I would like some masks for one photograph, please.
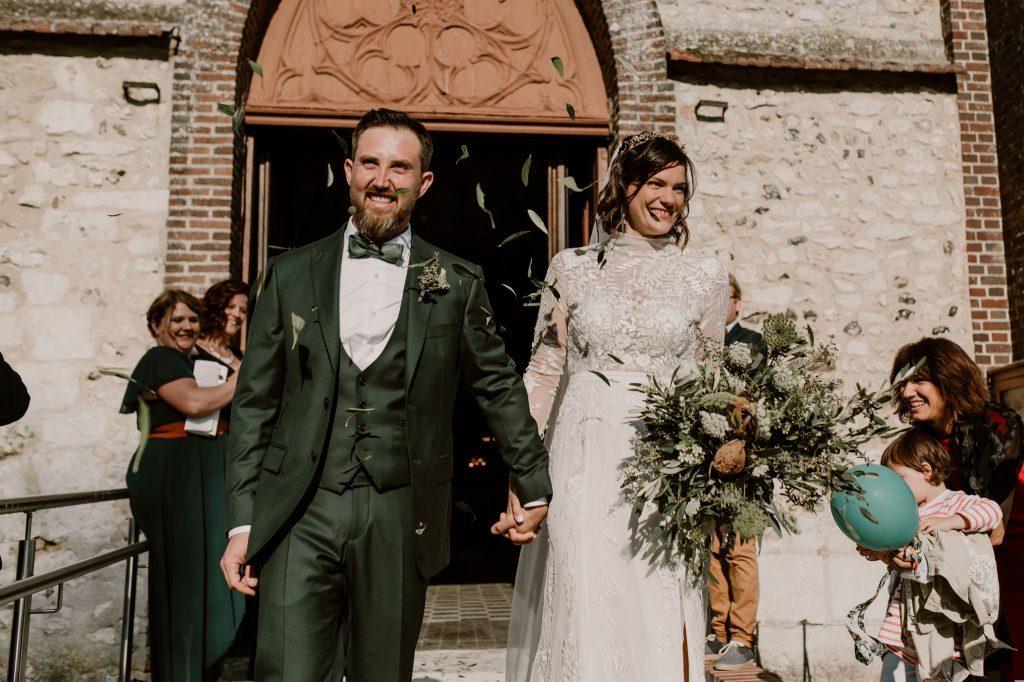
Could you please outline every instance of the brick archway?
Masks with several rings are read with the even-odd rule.
[[[254,0],[249,4],[231,0],[198,0],[187,4],[180,28],[181,39],[174,62],[174,85],[172,93],[172,134],[169,173],[170,192],[165,280],[168,285],[198,290],[215,281],[241,272],[243,181],[245,170],[244,136],[232,130],[230,119],[218,110],[218,104],[237,105],[245,100],[251,75],[248,59],[258,53],[264,34],[281,0]],[[674,129],[674,94],[666,79],[666,44],[656,0],[576,0],[576,5],[587,26],[601,67],[607,97],[613,137],[641,128]]]

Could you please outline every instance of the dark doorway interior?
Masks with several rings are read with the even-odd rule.
[[[532,278],[543,279],[548,263],[549,239],[528,217],[529,208],[549,223],[549,207],[564,199],[563,238],[553,242],[575,247],[582,243],[587,217],[592,214],[592,192],[569,193],[550,179],[560,166],[582,189],[595,180],[595,153],[602,140],[489,134],[435,133],[434,185],[416,206],[412,228],[425,240],[482,266],[496,323],[521,373],[528,364],[537,309],[528,304]],[[319,128],[265,128],[254,132],[256,162],[264,176],[265,197],[254,197],[253,211],[263,207],[265,216],[253,215],[252,225],[263,225],[268,258],[328,235],[348,221],[348,189],[343,170],[344,150],[337,136],[349,142],[350,131]],[[434,582],[467,583],[510,581],[514,578],[518,550],[504,539],[490,536],[489,527],[506,507],[507,471],[472,398],[461,392],[455,412],[455,461],[452,563]],[[495,224],[479,206],[476,187],[479,183]],[[522,183],[523,163],[532,154],[528,185]],[[522,230],[529,233],[502,245],[504,240]],[[251,262],[260,262],[259,254],[253,252]],[[252,249],[261,248],[254,239]]]

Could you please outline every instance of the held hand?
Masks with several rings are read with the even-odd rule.
[[[884,561],[892,568],[898,571],[911,571],[916,569],[918,564],[909,557],[910,552],[914,547],[908,546],[894,553],[887,553],[889,559]]]
[[[966,522],[963,516],[956,514],[955,515],[940,517],[934,517],[920,521],[918,532],[920,534],[935,531],[943,531],[962,530],[966,529]]]
[[[246,555],[249,533],[242,532],[229,538],[228,544],[220,563],[222,572],[230,589],[249,596],[255,596],[255,589],[259,583],[251,565],[246,564]]]
[[[526,508],[519,508],[514,519],[523,518],[523,521],[519,523],[514,527],[509,529],[508,534],[509,539],[515,544],[520,545],[527,544],[533,541],[542,527],[542,523],[548,512],[548,504]]]
[[[517,496],[510,487],[509,491],[506,511],[500,514],[499,521],[492,525],[491,530],[492,534],[509,537],[509,530],[525,519],[522,509]]]

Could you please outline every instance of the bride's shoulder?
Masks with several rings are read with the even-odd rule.
[[[600,245],[591,245],[580,247],[573,247],[565,249],[556,253],[552,260],[552,264],[564,272],[570,271],[587,265],[592,263],[596,264],[598,256],[601,250]]]
[[[716,255],[695,251],[686,250],[681,253],[682,259],[692,268],[700,271],[714,279],[727,279],[728,276],[726,268],[720,259]]]

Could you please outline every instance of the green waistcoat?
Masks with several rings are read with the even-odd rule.
[[[405,388],[406,320],[406,296],[403,301],[394,330],[386,346],[370,366],[361,371],[341,346],[333,424],[319,487],[339,493],[351,486],[372,484],[380,491],[410,484]]]

